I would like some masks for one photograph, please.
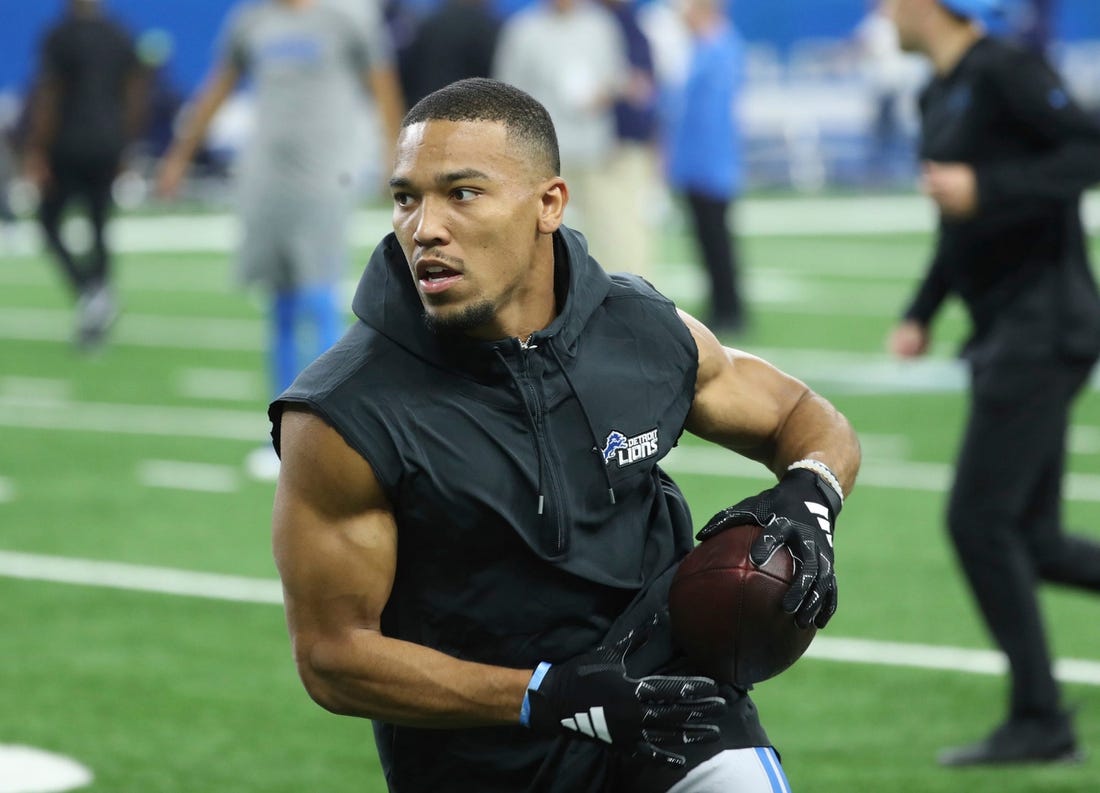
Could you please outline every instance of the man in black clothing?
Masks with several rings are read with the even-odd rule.
[[[360,321],[270,406],[274,441],[283,458],[273,516],[273,539],[298,671],[313,699],[335,713],[370,718],[388,784],[395,793],[557,791],[561,793],[694,793],[717,789],[767,793],[781,788],[782,772],[746,690],[698,676],[670,639],[666,593],[677,563],[692,547],[691,518],[682,494],[657,465],[686,430],[764,463],[780,480],[776,486],[720,512],[701,530],[701,539],[751,522],[769,527],[752,551],[758,563],[784,544],[801,560],[804,572],[787,597],[798,624],[824,626],[837,606],[831,532],[859,464],[858,441],[846,420],[805,385],[752,356],[730,349],[637,276],[607,273],[588,255],[583,236],[561,225],[569,190],[560,176],[556,136],[547,110],[522,91],[494,80],[472,79],[452,84],[417,103],[404,118],[391,182],[394,228],[372,255],[352,305]]]
[[[401,55],[408,107],[428,94],[460,79],[489,76],[501,24],[487,7],[487,0],[444,0],[441,4],[416,24],[416,30],[411,42]]]
[[[24,169],[40,189],[39,219],[49,246],[77,299],[76,343],[91,348],[102,342],[118,311],[111,285],[111,262],[104,231],[112,206],[111,188],[120,167],[125,146],[136,132],[145,80],[131,37],[123,28],[103,15],[96,0],[70,0],[65,17],[48,31],[41,47],[40,69],[32,99],[32,111]],[[66,207],[74,197],[84,201],[93,232],[93,244],[86,261],[80,262],[61,237],[61,224]]]
[[[984,741],[943,752],[939,760],[947,766],[1015,762],[1070,761],[1078,756],[1074,730],[1054,679],[1036,591],[1039,579],[1100,592],[1100,543],[1064,534],[1061,519],[1061,489],[1070,409],[1100,352],[1100,298],[1090,270],[1079,212],[1081,191],[1100,179],[1100,130],[1070,98],[1058,77],[1039,56],[985,36],[974,18],[996,6],[995,0],[889,0],[903,48],[927,55],[936,74],[921,96],[923,188],[940,209],[939,239],[932,265],[888,345],[898,356],[909,357],[925,353],[931,320],[948,294],[958,294],[970,313],[973,332],[963,351],[972,373],[971,404],[948,510],[949,530],[961,564],[991,634],[1008,658],[1012,675],[1009,718]]]

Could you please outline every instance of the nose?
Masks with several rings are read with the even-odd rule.
[[[417,245],[425,248],[445,244],[449,239],[443,211],[431,197],[425,197],[420,205],[413,235],[413,240]]]

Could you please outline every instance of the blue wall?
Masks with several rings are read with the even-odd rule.
[[[233,4],[233,0],[103,0],[106,6],[135,32],[161,27],[173,35],[176,47],[170,67],[170,75],[179,86],[189,91],[201,80],[209,65],[215,37],[225,13]],[[804,37],[843,37],[849,33],[866,8],[866,0],[733,0],[733,13],[740,28],[749,40],[768,40],[785,50],[793,40]],[[33,73],[38,41],[44,28],[64,8],[64,0],[0,0],[0,91],[13,90],[21,93]],[[1060,39],[1100,38],[1100,0],[1058,0],[1060,7],[1056,31]],[[499,9],[514,9],[531,0],[493,0]]]
[[[174,38],[175,49],[170,67],[170,76],[181,86],[191,88],[206,74],[214,49],[214,40],[226,11],[234,4],[233,0],[103,0],[104,6],[136,34],[154,27],[169,31]],[[0,0],[0,90],[16,90],[21,92],[34,73],[39,42],[43,31],[65,8],[66,0]]]

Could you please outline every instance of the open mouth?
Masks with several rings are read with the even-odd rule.
[[[462,279],[461,273],[441,263],[433,261],[418,263],[416,269],[417,278],[421,291],[426,294],[436,294],[449,288]]]

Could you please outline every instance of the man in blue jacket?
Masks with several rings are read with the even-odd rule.
[[[747,323],[747,312],[740,286],[734,232],[730,225],[731,205],[744,186],[741,133],[735,120],[736,104],[744,79],[744,43],[727,16],[723,0],[684,0],[679,9],[693,39],[690,62],[684,84],[673,89],[668,103],[667,179],[670,185],[686,202],[699,255],[709,280],[710,312],[706,324],[718,334],[743,332]]]

